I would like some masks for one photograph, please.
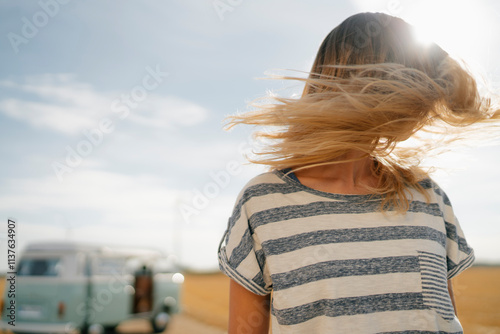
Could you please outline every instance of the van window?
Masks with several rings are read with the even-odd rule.
[[[96,258],[95,262],[94,273],[96,275],[113,275],[122,274],[125,263],[125,258],[119,257],[103,257],[99,258]]]
[[[60,265],[59,267],[60,259],[58,258],[39,258],[33,259],[25,258],[20,261],[18,271],[18,276],[58,276]]]

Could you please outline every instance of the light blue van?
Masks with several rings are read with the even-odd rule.
[[[148,249],[135,249],[94,246],[77,243],[40,243],[29,245],[18,262],[15,280],[15,311],[8,309],[12,299],[8,295],[10,281],[6,281],[6,287],[3,300],[1,328],[10,330],[17,333],[110,333],[122,321],[132,318],[144,318],[150,321],[154,333],[163,332],[168,325],[171,315],[179,311],[179,296],[184,277],[176,268],[172,258],[163,256],[160,252]]]

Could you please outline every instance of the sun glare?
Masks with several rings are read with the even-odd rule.
[[[434,40],[431,32],[424,28],[425,29],[420,28],[416,28],[415,30],[415,34],[414,34],[416,38],[419,43],[425,45],[423,46],[427,46],[436,41],[434,41]]]
[[[484,62],[484,57],[488,52],[488,44],[491,39],[494,28],[495,21],[490,10],[479,0],[475,1],[446,0],[434,1],[425,0],[423,1],[405,3],[406,8],[404,18],[415,27],[417,36],[420,41],[425,44],[435,42],[448,52],[451,56],[474,62]]]

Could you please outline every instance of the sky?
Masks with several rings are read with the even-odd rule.
[[[264,171],[263,167],[248,165],[244,157],[252,150],[251,127],[238,127],[229,132],[222,129],[225,116],[250,109],[248,103],[269,93],[300,92],[300,84],[258,79],[285,70],[309,71],[322,39],[344,19],[357,12],[376,11],[402,17],[417,27],[424,39],[433,39],[454,56],[465,60],[486,82],[485,87],[499,87],[500,77],[500,4],[492,0],[467,1],[341,0],[337,1],[261,0],[181,0],[159,1],[58,0],[14,1],[0,0],[0,220],[0,273],[7,267],[8,219],[15,221],[16,252],[21,251],[29,242],[58,240],[154,247],[177,257],[181,265],[194,270],[212,270],[217,268],[217,248],[238,193],[250,178]],[[500,145],[463,148],[428,162],[439,167],[433,177],[446,189],[462,227],[480,262],[500,263],[500,180],[499,175]]]

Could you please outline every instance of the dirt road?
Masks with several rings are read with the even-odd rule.
[[[217,327],[210,326],[184,314],[178,314],[173,317],[168,328],[164,333],[167,334],[226,334],[226,331]],[[117,329],[117,333],[138,334],[152,333],[151,332],[148,322],[144,320],[131,320],[121,324]]]

